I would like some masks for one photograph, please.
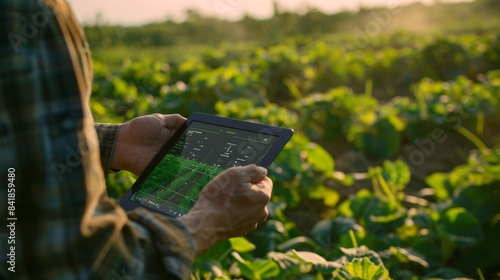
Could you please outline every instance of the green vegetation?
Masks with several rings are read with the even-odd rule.
[[[85,28],[86,35],[92,48],[94,58],[103,61],[110,65],[119,66],[125,57],[135,61],[148,58],[154,61],[164,61],[181,63],[194,53],[200,53],[215,47],[219,49],[241,51],[264,45],[277,44],[291,37],[325,39],[329,44],[341,47],[348,41],[350,47],[365,51],[365,48],[378,49],[386,46],[386,42],[374,42],[373,38],[383,34],[390,34],[396,31],[405,30],[421,35],[426,34],[451,34],[455,35],[472,34],[482,34],[486,32],[498,30],[500,26],[500,19],[497,12],[500,8],[499,2],[495,0],[478,0],[472,3],[436,3],[432,7],[416,3],[406,6],[399,5],[398,1],[391,2],[392,6],[387,8],[361,9],[357,12],[343,12],[335,14],[327,14],[310,7],[302,11],[302,15],[283,10],[276,6],[273,18],[260,20],[247,16],[235,23],[216,18],[207,17],[193,10],[188,12],[186,21],[179,23],[170,20],[141,26],[127,27],[108,25],[98,22]],[[411,41],[410,38],[398,37],[401,41],[395,42],[394,47],[410,45],[419,41]],[[227,8],[238,7],[239,1],[221,1],[217,2]]]
[[[91,41],[96,47],[94,92],[91,105],[96,121],[122,122],[137,116],[156,112],[189,114],[196,111],[294,128],[296,133],[269,169],[274,183],[273,197],[269,208],[270,218],[249,236],[219,243],[196,261],[193,272],[197,279],[403,279],[499,278],[500,256],[496,251],[500,246],[500,84],[500,43],[498,2],[482,0],[470,3],[405,6],[380,33],[371,35],[349,34],[352,26],[369,23],[380,9],[328,15],[313,10],[301,15],[278,11],[272,19],[260,21],[249,18],[233,23],[204,18],[194,13],[186,23],[161,23],[138,27],[123,28],[119,41],[110,33],[118,27],[88,27]],[[108,194],[119,198],[134,179],[127,173],[123,172],[108,178]],[[404,17],[416,16],[423,11],[431,19],[425,27],[418,24],[410,31],[394,30]],[[140,48],[145,51],[123,61],[98,55],[119,48],[126,57],[128,45],[131,53]],[[169,49],[181,50],[185,46],[185,55],[169,54]],[[201,187],[209,180],[192,174]]]

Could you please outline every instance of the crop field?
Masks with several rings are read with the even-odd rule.
[[[234,48],[227,45],[187,48],[193,52],[182,56],[182,60],[149,56],[124,60],[117,65],[100,56],[94,61],[94,85],[91,107],[97,122],[123,122],[135,117],[156,112],[188,115],[192,112],[202,112],[293,128],[296,133],[269,169],[274,186],[269,219],[250,235],[219,243],[195,261],[193,278],[201,279],[500,279],[500,44],[500,28],[463,26],[463,31],[423,33],[400,30],[393,30],[368,37],[366,45],[360,46],[358,38],[344,34],[323,36],[302,34],[285,36],[279,40],[255,40]],[[107,178],[108,194],[119,198],[136,179],[125,171]],[[475,1],[470,7],[493,1]],[[203,178],[195,175],[195,180],[205,185]],[[111,53],[113,46],[101,47]]]

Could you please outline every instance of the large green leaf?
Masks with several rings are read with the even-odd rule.
[[[452,191],[450,184],[450,182],[447,174],[443,173],[434,173],[426,178],[426,182],[428,186],[429,186],[434,190],[436,198],[439,200],[444,200],[450,197],[450,195]]]
[[[249,279],[254,279],[256,280],[272,278],[276,277],[280,272],[280,268],[277,263],[272,260],[268,259],[244,260],[237,252],[233,252],[232,255],[237,262],[237,266],[240,271],[234,271],[235,274],[239,274]]]
[[[487,223],[491,221],[495,215],[500,214],[500,180],[490,185],[474,186],[469,187],[456,192],[453,198],[454,203],[465,208],[477,218],[481,223]]]
[[[316,253],[303,251],[299,251],[291,250],[293,251],[286,253],[302,262],[308,263],[314,265],[315,269],[323,274],[330,274],[336,269],[341,267],[342,263],[338,261],[334,262],[328,261]]]
[[[307,156],[307,162],[317,171],[326,174],[332,174],[334,170],[334,161],[331,155],[323,148],[319,145],[314,143],[307,144],[307,150],[303,152],[305,152]]]
[[[323,200],[323,204],[328,207],[334,207],[338,202],[340,198],[339,193],[335,190],[326,187],[322,185],[314,189],[309,192],[309,198],[316,199],[321,199]]]
[[[253,253],[257,256],[266,256],[267,252],[274,251],[278,250],[278,246],[282,243],[289,239],[289,234],[282,222],[275,220],[267,220],[266,223],[259,227],[255,232],[250,235],[250,239],[252,243],[256,245],[256,249]]]
[[[398,227],[403,224],[407,215],[406,210],[401,204],[396,201],[391,202],[372,194],[366,190],[362,190],[357,193],[355,198],[351,202],[350,207],[356,218],[364,222],[365,223],[359,222],[364,226],[366,225],[365,229],[377,236],[386,236],[389,232],[393,232]]]
[[[213,246],[206,252],[200,256],[196,258],[195,262],[193,266],[193,271],[197,271],[201,273],[209,273],[213,276],[218,277],[222,277],[224,273],[224,268],[222,264],[225,259],[230,254],[232,250],[230,242],[227,239],[218,243]]]
[[[343,261],[345,265],[345,263],[350,262],[356,259],[368,258],[370,261],[377,265],[384,266],[382,261],[378,253],[374,251],[363,245],[357,248],[340,248],[341,252],[344,254],[339,260]]]
[[[233,238],[229,239],[229,241],[233,250],[242,253],[252,251],[256,248],[254,244],[248,241],[246,238],[242,237],[236,237],[238,238]]]
[[[372,262],[367,258],[357,258],[347,263],[344,267],[338,269],[333,273],[334,279],[342,280],[346,279],[353,280],[380,280],[391,279],[388,270],[383,267]]]
[[[354,144],[358,147],[370,158],[388,158],[400,149],[401,141],[401,135],[393,125],[386,117],[378,120],[371,128],[367,129],[354,137]]]
[[[486,279],[494,279],[493,275],[497,275],[500,262],[500,255],[498,252],[497,248],[500,248],[500,224],[497,219],[497,223],[489,223],[482,226],[485,236],[484,240],[472,247],[462,251],[456,263],[453,265],[469,275],[475,275],[478,268],[482,270],[485,275],[490,275],[490,277],[487,276]],[[496,218],[500,220],[500,217]]]
[[[300,237],[295,237],[288,240],[279,245],[278,248],[281,251],[288,251],[294,249],[304,248],[305,247],[312,250],[316,250],[320,248],[316,242],[310,238],[302,236],[298,236]]]
[[[390,253],[394,256],[402,263],[409,263],[411,262],[416,263],[424,267],[428,267],[429,263],[425,260],[425,256],[411,249],[408,249],[399,247],[391,246],[389,249]]]
[[[289,271],[289,275],[298,275],[308,273],[312,270],[313,266],[312,264],[306,261],[296,257],[290,255],[290,252],[286,253],[276,252],[269,252],[267,257],[277,262],[282,270]]]
[[[333,241],[338,239],[341,236],[349,233],[349,231],[362,231],[363,229],[354,219],[340,216],[335,218],[331,220],[322,220],[315,225],[311,231],[311,236],[317,240],[321,245],[326,246],[331,250],[333,246]]]
[[[382,174],[388,185],[392,188],[402,191],[407,185],[410,181],[411,177],[410,168],[401,160],[399,159],[393,162],[389,161],[384,161],[383,165]]]
[[[221,261],[225,258],[231,253],[232,249],[231,244],[228,240],[223,240],[225,241],[218,242],[207,251],[196,259],[214,259],[220,261]]]
[[[477,218],[474,216],[464,208],[458,207],[447,209],[442,215],[439,220],[439,227],[443,233],[447,235],[455,244],[457,248],[462,248],[469,247],[477,243],[483,239],[483,234],[481,226]]]

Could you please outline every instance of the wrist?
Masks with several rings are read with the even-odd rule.
[[[216,227],[213,226],[213,223],[208,223],[210,220],[206,211],[202,213],[197,213],[191,212],[177,219],[183,223],[188,231],[192,236],[196,243],[196,247],[195,256],[201,255],[215,244],[221,240],[217,231]]]
[[[126,170],[126,169],[122,155],[124,154],[123,150],[123,146],[122,144],[124,141],[124,133],[126,129],[125,124],[121,124],[118,128],[116,138],[114,145],[113,152],[111,156],[110,166],[110,170],[114,172],[117,172],[122,170]]]

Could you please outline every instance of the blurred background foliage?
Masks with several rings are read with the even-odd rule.
[[[499,279],[500,265],[499,244],[500,228],[500,114],[500,1],[483,0],[463,3],[412,4],[395,8],[364,8],[356,12],[326,14],[312,8],[301,14],[281,10],[277,4],[273,18],[258,20],[247,16],[238,21],[230,22],[204,16],[193,10],[188,12],[186,21],[179,23],[170,21],[138,26],[91,25],[84,27],[94,55],[94,85],[91,105],[96,122],[125,122],[135,117],[156,112],[188,115],[196,111],[294,128],[296,133],[269,169],[274,187],[269,220],[248,236],[219,243],[195,262],[193,277],[199,279],[410,279],[449,279],[454,278]],[[136,178],[121,171],[107,179],[108,195],[119,199]]]

